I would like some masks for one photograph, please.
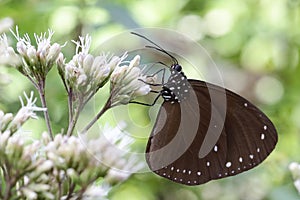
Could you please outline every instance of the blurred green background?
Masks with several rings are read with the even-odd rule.
[[[11,17],[22,33],[46,32],[49,27],[55,31],[54,41],[61,43],[75,39],[80,35],[89,33],[93,39],[93,45],[96,46],[109,37],[129,29],[147,27],[168,28],[187,35],[204,46],[218,66],[222,66],[222,75],[226,86],[251,100],[269,116],[277,128],[279,135],[279,142],[275,150],[267,160],[257,168],[237,176],[211,182],[195,187],[188,187],[176,184],[149,173],[134,175],[126,182],[114,188],[110,195],[110,199],[117,200],[153,200],[158,199],[165,200],[186,199],[213,200],[217,199],[226,200],[256,200],[260,199],[271,200],[292,200],[300,199],[299,195],[293,185],[293,180],[287,166],[293,161],[300,161],[300,90],[300,68],[299,61],[300,39],[300,0],[220,0],[216,1],[206,0],[142,0],[138,1],[130,0],[99,1],[95,0],[1,0],[0,5],[0,18]],[[29,91],[32,87],[27,79],[11,68],[0,67],[1,76],[0,97],[0,109],[9,112],[16,112],[20,106],[18,96],[24,91]],[[56,133],[66,127],[67,113],[66,94],[55,69],[50,72],[47,82],[47,97],[51,117]],[[129,109],[131,117],[139,123],[149,125],[149,116],[141,117],[141,113],[146,113],[148,108],[141,108],[137,109],[130,105]],[[24,128],[39,134],[46,129],[42,119],[27,123]],[[74,45],[69,41],[63,50],[69,61],[74,51]],[[151,128],[144,132],[131,134],[146,136],[150,134]],[[88,107],[81,120],[85,122],[85,117],[90,115]],[[145,143],[136,145],[141,149],[145,149]],[[109,114],[101,121],[110,121]],[[106,96],[108,91],[103,91],[100,95]]]

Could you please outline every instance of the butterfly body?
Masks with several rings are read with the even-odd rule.
[[[183,72],[181,66],[177,64],[175,64],[170,67],[171,74],[167,82],[164,84],[163,85],[161,92],[161,96],[163,97],[165,101],[170,101],[171,103],[183,101],[182,100],[186,99],[188,92],[190,88],[190,84],[188,84],[188,82],[187,78]]]

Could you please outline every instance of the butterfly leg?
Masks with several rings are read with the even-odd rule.
[[[147,106],[151,106],[155,105],[155,104],[160,96],[162,95],[160,94],[158,95],[157,95],[153,102],[150,104],[141,102],[133,101],[128,102],[130,103],[139,104],[140,105]],[[158,91],[151,91],[149,92],[156,93],[161,93]]]
[[[146,84],[150,85],[151,86],[163,86],[164,84],[165,71],[166,69],[164,68],[159,70],[158,71],[151,75],[147,76],[148,77],[153,77],[157,74],[162,72],[163,73],[161,83],[149,83],[141,79],[137,79],[139,80]],[[151,104],[141,102],[133,101],[128,102],[131,103],[147,106],[152,106],[156,104],[154,103],[156,103],[158,99],[161,95],[160,91],[151,90],[150,92],[152,93],[156,93],[158,94],[154,100]],[[164,65],[166,65],[160,62],[157,62]]]
[[[152,77],[153,77],[161,72],[163,73],[161,83],[149,83],[141,79],[137,79],[139,80],[146,84],[150,85],[151,86],[160,86],[164,85],[165,70],[167,69],[164,68],[159,70],[158,71],[151,75],[146,76],[147,78]],[[159,63],[163,64],[161,62],[157,62]]]

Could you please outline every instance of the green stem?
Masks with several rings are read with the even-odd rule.
[[[9,200],[11,196],[11,192],[12,186],[10,182],[11,181],[8,181],[6,187],[4,195],[3,200]]]
[[[70,187],[68,193],[68,197],[67,195],[66,200],[72,199],[71,198],[73,193],[76,185],[75,184],[75,183],[70,182]]]
[[[91,121],[81,132],[83,134],[85,134],[97,121],[108,109],[112,107],[111,104],[111,97],[113,96],[110,96],[106,103],[103,107],[99,112]]]
[[[77,108],[74,115],[73,114],[68,127],[67,136],[71,136],[72,135],[76,124],[79,117],[80,110],[81,109]]]
[[[73,109],[72,111],[73,105],[73,100],[72,102],[73,98],[73,92],[71,88],[70,91],[68,93],[68,102],[69,116],[69,125],[71,123],[73,116]]]
[[[53,140],[53,133],[52,131],[50,119],[47,107],[45,96],[45,80],[43,80],[39,81],[38,89],[37,87],[39,93],[42,105],[43,108],[47,108],[46,109],[44,112],[44,116],[46,123],[47,127],[51,140]]]

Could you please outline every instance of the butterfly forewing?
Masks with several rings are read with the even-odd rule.
[[[202,81],[194,80],[187,80],[192,88],[191,99],[189,95],[184,101],[174,103],[165,101],[162,105],[152,132],[147,145],[146,154],[146,159],[150,169],[159,175],[176,182],[188,185],[199,185],[208,181],[238,174],[254,167],[263,161],[271,152],[274,148],[277,142],[277,134],[274,126],[265,114],[244,98],[228,90]],[[225,92],[225,99],[222,98]]]

